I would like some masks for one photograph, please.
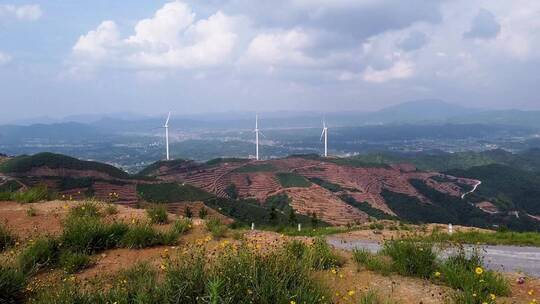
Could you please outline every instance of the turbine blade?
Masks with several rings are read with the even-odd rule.
[[[267,137],[259,130],[260,131],[258,131],[261,136],[265,138]]]
[[[323,128],[320,139],[321,142],[322,140],[326,130]]]
[[[165,127],[167,127],[170,119],[171,112],[168,112],[168,115],[165,123]]]

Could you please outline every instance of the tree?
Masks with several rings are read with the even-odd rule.
[[[208,214],[208,210],[203,206],[199,211],[199,215],[198,213],[200,219],[204,219],[206,218]]]
[[[297,222],[295,210],[292,208],[290,208],[289,211],[289,220],[290,224],[295,224]]]
[[[190,207],[188,206],[186,206],[184,210],[184,213],[185,217],[190,218],[194,217],[193,216],[193,214]]]
[[[275,223],[277,219],[277,214],[276,209],[273,205],[270,209],[269,215],[269,219],[272,224],[276,224]]]
[[[318,220],[317,215],[314,211],[311,216],[311,223],[313,228],[317,227],[319,223],[319,218]]]
[[[238,197],[238,191],[235,184],[231,184],[224,189],[224,190],[228,197],[232,199],[237,199]]]

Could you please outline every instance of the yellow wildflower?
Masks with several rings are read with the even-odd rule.
[[[533,290],[529,290],[528,293],[529,295],[533,295],[534,293],[534,291]]]
[[[348,295],[352,297],[355,293],[355,291],[354,290],[350,290],[349,292],[348,290]]]
[[[496,298],[495,294],[490,294],[490,298],[493,300],[497,299]]]
[[[292,300],[291,299],[290,304],[296,304],[296,302]]]
[[[478,276],[479,275],[483,274],[484,270],[480,267],[476,267],[475,272]]]
[[[440,277],[441,275],[441,273],[437,271],[437,272],[434,273],[435,277]]]

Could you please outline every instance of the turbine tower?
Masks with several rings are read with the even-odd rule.
[[[170,160],[169,153],[169,121],[171,113],[172,112],[169,112],[164,126],[165,130],[166,149],[166,159],[167,161]]]
[[[260,133],[258,126],[258,114],[256,114],[255,128],[254,133],[255,131],[256,141],[256,160],[259,160],[259,131]]]
[[[322,131],[320,140],[322,140],[324,135],[324,157],[327,157],[328,155],[328,129],[326,125],[325,119],[323,119],[323,129]]]

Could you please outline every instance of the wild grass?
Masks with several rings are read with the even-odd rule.
[[[16,238],[12,233],[4,224],[0,224],[0,252],[1,252],[15,244],[16,240]]]
[[[118,208],[116,205],[112,204],[107,204],[104,209],[105,214],[110,215],[115,215],[119,213]]]
[[[486,303],[494,303],[495,297],[508,295],[510,291],[509,283],[498,273],[484,269],[483,261],[477,249],[470,255],[461,247],[446,259],[441,261],[436,259],[436,256],[432,249],[432,243],[428,243],[411,240],[402,240],[398,241],[387,241],[379,253],[374,254],[361,250],[354,250],[353,259],[358,265],[384,274],[395,273],[405,276],[419,277],[432,280],[433,282],[449,286],[457,291],[454,298],[455,303],[471,303],[475,304]]]
[[[69,251],[65,251],[60,254],[59,261],[59,265],[65,272],[70,274],[75,273],[86,268],[90,265],[91,261],[90,256],[86,254],[82,253],[78,253]]]
[[[177,219],[173,224],[172,228],[176,233],[180,235],[186,233],[190,230],[192,229],[192,223],[191,219],[187,218],[185,219]]]
[[[37,215],[37,211],[34,207],[30,206],[32,207],[29,207],[26,211],[27,216],[32,217],[36,216]]]
[[[111,281],[115,282],[108,290],[102,290],[100,285],[82,289],[74,283],[69,282],[62,286],[56,286],[39,290],[29,302],[46,304],[53,303],[168,303],[290,303],[328,303],[330,298],[328,290],[313,278],[310,261],[300,258],[284,249],[262,255],[243,245],[236,250],[221,251],[216,258],[208,262],[205,251],[201,248],[193,248],[162,266],[163,276],[146,264],[140,265],[120,274]]]
[[[64,230],[61,238],[63,246],[75,252],[86,253],[93,253],[99,251],[116,247],[119,245],[120,241],[130,229],[128,225],[119,222],[105,223],[98,217],[75,217],[68,217],[64,224]]]
[[[100,209],[97,203],[91,201],[87,201],[71,208],[69,212],[69,216],[74,217],[99,217],[101,216]]]
[[[313,241],[313,243],[308,245],[301,241],[295,240],[290,242],[285,245],[285,249],[288,253],[305,262],[314,270],[326,270],[341,267],[344,263],[344,259],[335,253],[333,251],[323,238],[318,238]]]
[[[46,185],[40,185],[33,187],[23,191],[12,192],[10,199],[20,203],[32,203],[41,201],[51,199],[53,195],[51,193],[48,189]]]
[[[378,293],[372,290],[369,290],[368,292],[361,296],[358,303],[361,304],[393,304],[397,302],[395,302],[391,300],[382,298]]]
[[[154,205],[149,208],[146,211],[148,217],[153,224],[166,224],[168,221],[168,216],[166,207],[162,205]]]
[[[214,238],[219,238],[224,237],[228,229],[220,220],[215,218],[210,218],[206,223],[206,228],[211,234]]]
[[[23,295],[27,280],[27,276],[19,270],[15,268],[6,266],[0,265],[0,303],[19,303],[23,302]]]
[[[56,239],[48,237],[45,237],[38,239],[25,248],[18,258],[18,265],[20,270],[24,273],[32,273],[44,268],[53,266],[57,263],[60,251],[59,248],[59,243]]]
[[[459,231],[452,234],[443,233],[439,232],[435,232],[430,235],[422,238],[427,241],[441,243],[450,242],[466,244],[477,244],[500,245],[531,246],[540,247],[540,233],[536,232],[515,232],[505,231],[487,232],[473,231],[463,232]]]
[[[120,246],[128,248],[138,248],[138,249],[157,245],[162,244],[162,235],[155,229],[151,225],[143,223],[144,224],[137,224],[129,228],[127,232],[123,236],[120,242]]]
[[[406,276],[417,276],[423,278],[430,278],[436,267],[436,254],[432,248],[432,244],[426,243],[407,241],[403,241],[386,241],[382,250],[382,254],[391,257],[393,264],[393,268],[398,274]]]

